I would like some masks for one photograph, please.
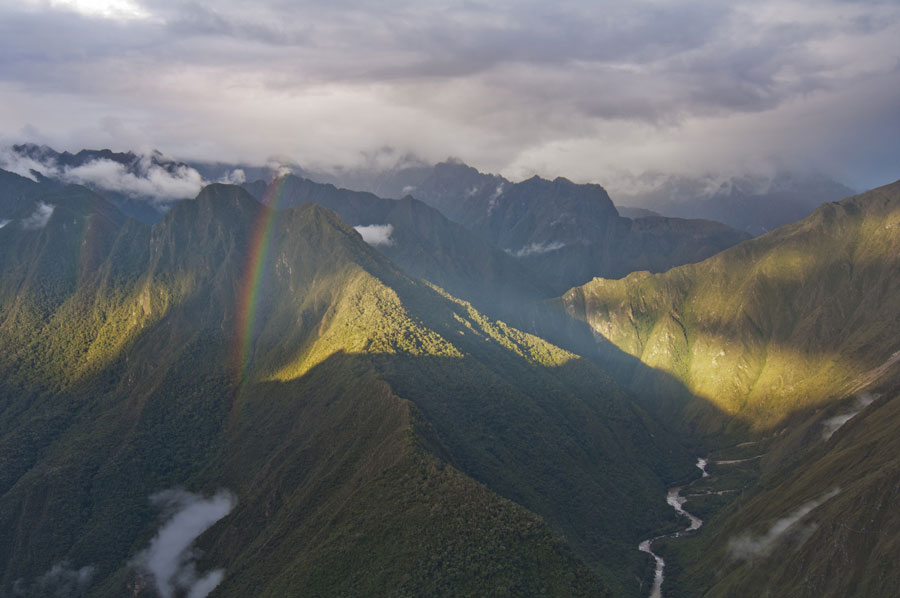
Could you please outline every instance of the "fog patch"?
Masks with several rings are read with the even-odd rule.
[[[266,162],[266,167],[273,173],[276,180],[286,176],[295,174],[295,167],[286,159],[279,159],[273,158]]]
[[[98,159],[76,167],[66,167],[59,177],[66,182],[96,186],[102,189],[118,192],[137,198],[144,197],[161,202],[166,202],[196,196],[204,185],[203,177],[194,169],[185,165],[160,166],[145,156],[134,165],[133,170],[118,162],[106,159]]]
[[[856,395],[856,400],[851,411],[829,418],[822,422],[822,439],[827,440],[842,426],[855,417],[864,409],[873,403],[880,395],[869,393],[871,392],[862,392]]]
[[[221,178],[218,182],[227,184],[240,185],[246,182],[246,175],[243,169],[236,168]]]
[[[507,250],[507,253],[515,257],[520,258],[535,255],[541,255],[555,251],[565,247],[565,243],[554,241],[556,242],[542,243],[532,243],[516,251]]]
[[[150,501],[162,511],[162,525],[148,547],[133,559],[132,564],[151,575],[161,598],[172,598],[183,595],[189,598],[205,598],[224,578],[224,569],[216,569],[201,575],[196,571],[196,562],[202,553],[191,545],[205,531],[231,511],[237,503],[235,496],[226,490],[221,490],[208,499],[180,489],[169,489],[150,496]]]
[[[0,219],[0,229],[4,228],[5,226],[11,222],[9,219]]]
[[[500,182],[497,186],[494,191],[489,198],[488,205],[488,214],[491,215],[496,208],[498,204],[499,198],[503,193],[504,189],[504,183]]]
[[[35,211],[29,216],[23,220],[21,224],[23,229],[28,230],[37,230],[45,227],[49,221],[55,209],[55,206],[51,204],[47,204],[43,202],[39,202]]]
[[[45,146],[15,146],[0,149],[0,167],[38,182],[38,174],[44,177],[118,193],[155,204],[165,204],[178,200],[196,196],[207,182],[197,170],[185,164],[178,163],[156,151],[144,155],[120,154],[120,160],[98,157],[76,166],[61,163],[62,155]],[[243,176],[243,171],[236,169],[227,175],[235,180]]]
[[[353,227],[362,237],[367,244],[374,246],[384,245],[385,246],[390,246],[394,244],[394,240],[390,237],[393,231],[393,225],[389,224],[381,225],[374,224]]]
[[[55,172],[53,168],[39,161],[28,156],[21,155],[9,147],[4,147],[0,149],[0,168],[36,182],[39,182],[36,173],[46,176],[52,175]]]
[[[93,578],[95,570],[93,566],[87,566],[76,569],[72,567],[68,561],[63,561],[54,565],[46,572],[37,578],[31,585],[26,587],[23,580],[17,580],[13,586],[13,595],[21,597],[41,597],[72,598],[84,595]]]
[[[732,559],[741,561],[754,559],[768,556],[779,542],[789,532],[799,538],[800,543],[805,542],[816,528],[816,523],[800,524],[800,521],[816,508],[839,493],[840,489],[836,488],[816,499],[809,501],[774,523],[767,532],[761,535],[757,535],[747,532],[731,539],[728,544],[728,549]]]

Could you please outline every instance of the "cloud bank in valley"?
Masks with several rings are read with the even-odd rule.
[[[821,168],[858,188],[896,178],[900,113],[895,94],[900,84],[900,5],[880,1],[798,0],[674,3],[666,0],[527,2],[379,2],[349,6],[316,0],[297,4],[269,1],[250,4],[233,1],[184,3],[166,0],[49,3],[35,0],[0,6],[0,102],[0,137],[19,142],[23,136],[58,147],[162,148],[183,158],[263,162],[271,155],[283,155],[311,167],[360,164],[386,146],[434,162],[453,154],[476,166],[518,179],[535,173],[608,183],[623,173],[802,167]]]
[[[151,502],[163,511],[163,523],[148,547],[135,557],[132,564],[151,575],[160,598],[172,598],[185,595],[189,598],[205,598],[224,578],[224,569],[216,569],[200,575],[196,568],[196,561],[200,556],[198,550],[192,547],[194,541],[205,531],[231,511],[236,504],[236,499],[230,492],[220,491],[208,499],[180,489],[171,489],[151,495]]]

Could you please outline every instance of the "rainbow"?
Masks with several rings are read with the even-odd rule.
[[[237,300],[234,362],[233,367],[238,394],[242,393],[247,383],[252,341],[254,335],[263,267],[266,262],[271,243],[271,234],[278,206],[282,198],[287,177],[279,177],[267,189],[263,201],[265,208],[260,211],[260,215],[254,226],[252,231]]]

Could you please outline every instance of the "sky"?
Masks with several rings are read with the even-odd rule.
[[[430,1],[288,0],[181,2],[166,0],[0,0],[0,144],[34,142],[73,152],[83,148],[146,151],[152,148],[185,160],[214,160],[259,164],[284,159],[312,169],[392,166],[412,156],[431,163],[453,156],[480,169],[518,180],[535,174],[610,185],[646,171],[680,174],[763,172],[779,168],[819,170],[859,190],[900,179],[900,3],[832,0],[674,1]]]

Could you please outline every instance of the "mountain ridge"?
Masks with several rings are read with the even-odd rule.
[[[88,305],[101,330],[129,324],[120,345],[100,345],[85,376],[74,380],[53,360],[46,381],[28,377],[33,359],[52,359],[64,335],[48,336],[48,350],[29,356],[0,352],[0,367],[18,374],[3,381],[3,395],[18,397],[0,411],[0,438],[9,474],[0,496],[0,526],[20,531],[0,542],[6,590],[17,578],[32,579],[63,558],[97,570],[93,596],[152,593],[151,580],[123,563],[150,539],[154,526],[148,495],[178,485],[209,493],[224,485],[237,494],[235,511],[198,541],[208,554],[228,566],[221,595],[241,595],[259,579],[267,580],[263,594],[276,595],[299,584],[321,593],[380,593],[399,586],[402,595],[493,587],[502,595],[570,595],[637,594],[644,560],[625,546],[670,517],[664,505],[651,504],[666,482],[693,469],[685,452],[592,365],[539,339],[492,320],[434,287],[407,277],[331,211],[314,205],[277,213],[237,187],[212,186],[194,201],[178,203],[154,228],[124,220],[117,238],[132,251],[108,257],[88,292],[68,289],[57,305]],[[287,553],[259,552],[266,546],[280,546],[286,529],[302,529],[327,543],[293,543]],[[397,562],[393,552],[361,562],[379,537],[407,557]],[[97,331],[71,319],[68,329],[94,345]],[[0,245],[41,232],[0,230]],[[63,240],[63,221],[50,218],[45,232]],[[249,280],[258,285],[255,302],[241,302]],[[635,507],[624,516],[614,508],[626,494]],[[48,331],[42,319],[30,323],[38,337]],[[401,563],[423,564],[444,551],[420,573]],[[40,428],[46,431],[22,444],[23,435]],[[479,569],[463,567],[464,558],[477,559]],[[234,533],[245,540],[240,546],[224,540]],[[255,477],[255,462],[273,476]],[[425,526],[434,530],[431,541],[417,532]],[[15,252],[4,252],[5,272]],[[289,432],[295,424],[312,435]],[[390,445],[383,460],[370,460]]]

